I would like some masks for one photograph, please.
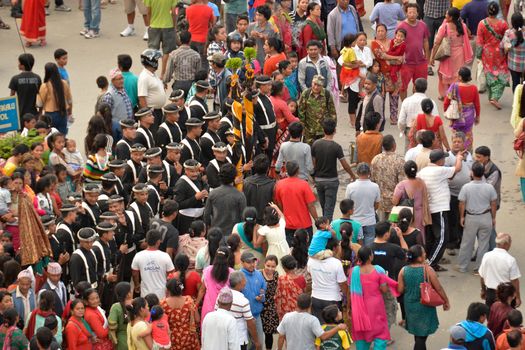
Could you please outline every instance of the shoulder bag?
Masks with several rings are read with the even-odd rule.
[[[420,303],[423,305],[433,307],[441,306],[445,303],[441,296],[439,295],[430,282],[428,278],[426,265],[423,266],[424,277],[424,281],[420,285]]]
[[[515,140],[514,139],[513,147],[517,154],[520,159],[524,158],[523,157],[525,146],[525,131],[521,131],[521,132]]]
[[[445,34],[442,39],[440,44],[435,53],[434,58],[435,60],[442,61],[450,57],[451,53],[450,40],[448,37],[447,32],[448,25],[446,23],[445,26]]]
[[[449,120],[458,120],[462,118],[461,110],[462,110],[459,94],[459,87],[457,83],[454,83],[452,87],[450,102],[450,103],[447,109],[444,114],[445,114],[445,118]]]

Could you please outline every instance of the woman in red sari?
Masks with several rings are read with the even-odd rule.
[[[114,348],[113,342],[109,338],[109,323],[105,314],[105,312],[100,306],[100,300],[98,292],[95,289],[91,288],[84,292],[85,310],[84,319],[91,328],[96,337],[96,341],[93,345],[93,350],[113,350]]]
[[[46,42],[45,35],[46,37],[45,0],[23,0],[23,11],[22,20],[20,28],[20,32],[25,40],[25,46],[29,47],[34,44],[40,44],[40,46],[45,46]],[[12,0],[15,5],[20,0]]]
[[[275,148],[274,148],[272,156],[270,173],[273,174],[275,171],[275,162],[276,162],[281,144],[289,138],[288,125],[296,121],[300,120],[292,114],[286,101],[284,100],[283,95],[284,84],[279,81],[273,81],[270,99],[273,105],[275,113],[276,121],[278,125]]]
[[[304,277],[295,273],[297,266],[297,261],[292,255],[286,255],[281,258],[281,264],[286,274],[278,277],[277,290],[275,296],[275,305],[280,321],[286,313],[295,311],[297,304],[297,297],[305,291],[306,287],[306,282]]]
[[[305,22],[302,30],[299,36],[300,46],[298,54],[300,59],[304,58],[307,54],[306,46],[310,40],[317,40],[321,42],[323,46],[323,52],[326,52],[325,41],[327,37],[324,27],[320,19],[321,13],[321,6],[315,2],[310,2],[307,8],[307,18]]]

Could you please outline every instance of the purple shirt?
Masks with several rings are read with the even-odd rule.
[[[407,33],[406,39],[405,64],[412,65],[419,65],[423,64],[427,62],[424,51],[424,40],[429,38],[429,33],[428,29],[426,25],[422,20],[418,20],[415,26],[410,25],[406,21],[400,22],[397,28],[403,28]]]
[[[476,35],[479,22],[486,18],[488,16],[487,12],[487,8],[489,3],[487,0],[473,0],[464,6],[461,11],[461,17],[467,26],[472,35]]]

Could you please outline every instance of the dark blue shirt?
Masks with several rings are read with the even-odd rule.
[[[461,11],[461,17],[470,31],[472,35],[476,35],[479,22],[486,18],[488,16],[487,9],[489,1],[485,0],[472,0],[463,7]]]

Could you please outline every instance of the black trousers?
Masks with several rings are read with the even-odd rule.
[[[336,304],[338,306],[341,311],[342,309],[341,301],[339,301],[323,300],[312,297],[312,315],[318,318],[321,324],[324,324],[325,322],[322,316],[322,312],[325,307]]]
[[[286,238],[288,245],[289,243],[290,249],[292,246],[293,236],[296,230],[297,229],[285,229]],[[309,238],[308,242],[311,242],[313,234],[313,231],[312,226],[309,227],[305,229],[308,232]]]
[[[159,127],[163,122],[164,117],[163,114],[162,109],[155,109],[154,108],[153,113],[155,120],[155,122],[149,129],[152,133],[155,136],[157,133]]]
[[[451,196],[450,204],[449,223],[449,238],[447,246],[448,249],[459,249],[460,247],[461,240],[463,233],[463,228],[460,224],[459,205],[459,201],[457,196]]]
[[[448,241],[449,230],[448,226],[449,212],[444,210],[444,212],[431,213],[432,220],[432,224],[426,227],[426,231],[427,259],[429,260],[429,264],[433,267],[439,264],[439,262],[443,255],[445,250],[446,245]]]

